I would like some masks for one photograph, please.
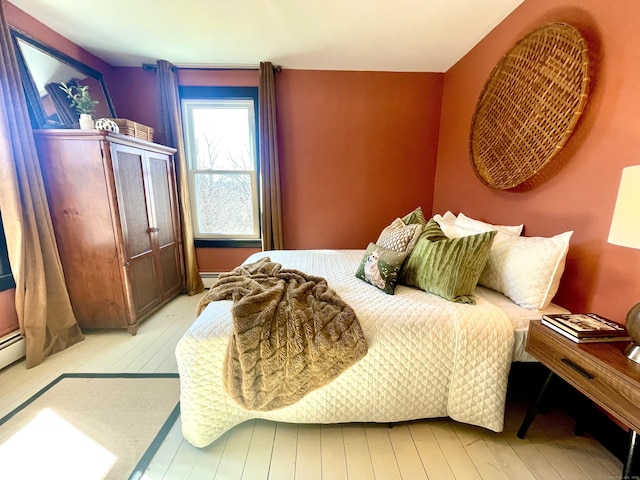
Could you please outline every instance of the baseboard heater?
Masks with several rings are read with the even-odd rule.
[[[21,359],[25,356],[25,340],[18,330],[8,334],[0,338],[0,369],[1,369]]]
[[[200,272],[200,274],[203,284],[206,289],[209,289],[217,279],[219,275],[219,272]]]

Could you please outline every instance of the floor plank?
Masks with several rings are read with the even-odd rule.
[[[167,470],[163,476],[163,480],[166,479],[189,478],[199,455],[199,451],[184,440],[180,445]]]
[[[512,448],[522,460],[537,480],[562,480],[562,477],[543,454],[536,447],[529,438],[520,439],[513,435],[509,435],[505,437]],[[529,431],[534,430],[532,426]]]
[[[373,470],[376,478],[382,478],[390,480],[396,480],[403,479],[400,470],[389,434],[389,426],[381,424],[373,424],[368,426],[365,430]]]
[[[375,479],[371,457],[364,426],[363,424],[348,424],[343,426],[343,432],[348,478],[366,480],[371,479]]]
[[[180,420],[178,420],[173,426],[162,444],[161,444],[143,478],[145,480],[159,480],[163,479],[181,444],[185,441],[182,435]]]
[[[212,444],[199,450],[200,452],[188,480],[208,480],[215,478],[219,465],[224,453],[229,436],[229,432],[225,434]]]
[[[485,439],[492,437],[492,432],[487,432],[477,427],[458,423],[454,423],[454,430],[460,440],[482,479],[487,480],[509,480],[493,453],[486,444]]]
[[[447,419],[437,419],[430,423],[437,441],[457,479],[482,480],[476,467],[463,446],[453,429],[453,422]]]
[[[341,425],[323,425],[320,427],[321,437],[321,452],[322,474],[322,478],[331,478],[337,480],[348,480],[347,472],[345,451],[343,433]]]
[[[214,480],[241,480],[242,478],[249,447],[255,426],[255,420],[251,420],[235,426],[227,441],[225,448],[224,454],[218,466]]]
[[[298,426],[286,423],[277,423],[276,429],[269,474],[269,480],[295,480],[297,450]]]
[[[322,480],[321,446],[320,427],[312,425],[300,425],[298,428],[296,466],[296,471],[295,476],[296,480]]]
[[[503,471],[508,479],[529,480],[535,480],[535,477],[527,467],[515,450],[511,447],[503,434],[496,434],[484,439],[488,447],[496,459],[500,464]]]
[[[403,423],[388,430],[389,436],[400,472],[403,479],[412,480],[428,480],[428,478],[412,437],[407,425]]]
[[[421,458],[422,463],[429,478],[435,478],[445,480],[456,479],[448,463],[444,453],[440,447],[431,427],[427,421],[422,422],[413,422],[408,426],[414,442]]]
[[[242,478],[246,480],[256,480],[267,479],[272,455],[275,432],[275,423],[261,420],[256,420],[254,429],[249,448],[245,466],[243,473]]]
[[[588,476],[580,466],[561,448],[556,445],[551,437],[541,428],[531,428],[527,435],[528,440],[533,444],[540,453],[560,475],[565,480],[578,480],[588,478]]]

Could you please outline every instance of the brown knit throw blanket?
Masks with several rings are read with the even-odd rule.
[[[229,342],[223,367],[223,381],[226,392],[245,409],[265,411],[291,405],[312,391],[327,384],[366,355],[368,347],[355,312],[329,287],[325,279],[291,269],[287,269],[265,257],[254,263],[240,266],[230,272],[221,274],[216,282],[198,304],[198,315],[210,301],[232,300],[233,334]]]

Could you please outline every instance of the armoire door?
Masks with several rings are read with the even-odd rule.
[[[123,145],[112,144],[112,157],[124,243],[123,247],[125,254],[125,267],[127,274],[127,279],[131,288],[131,302],[134,315],[132,322],[161,302],[163,296],[161,292],[152,239],[154,228],[148,183],[145,179],[145,160],[143,151]]]
[[[148,152],[148,164],[151,189],[152,207],[154,223],[152,227],[152,241],[156,243],[157,252],[156,268],[159,273],[160,285],[163,297],[173,296],[183,289],[182,254],[180,248],[181,243],[179,233],[175,193],[172,159],[169,155]]]

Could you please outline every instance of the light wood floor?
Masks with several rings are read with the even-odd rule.
[[[497,433],[443,419],[433,419],[397,424],[390,428],[380,424],[316,425],[294,425],[253,420],[237,426],[207,448],[194,448],[182,437],[180,422],[176,423],[153,460],[144,478],[148,480],[173,479],[185,480],[208,479],[338,480],[449,479],[585,479],[602,480],[620,477],[622,463],[596,441],[587,436],[577,437],[573,434],[573,421],[560,409],[538,416],[524,441],[514,435],[528,406],[526,401],[510,400],[507,405],[505,431]],[[72,372],[178,372],[173,348],[194,319],[195,306],[199,297],[180,296],[141,324],[138,334],[132,338],[126,331],[103,331],[87,333],[85,341],[50,357],[40,366],[27,370],[20,361],[0,371],[0,417],[5,415],[60,374]]]

